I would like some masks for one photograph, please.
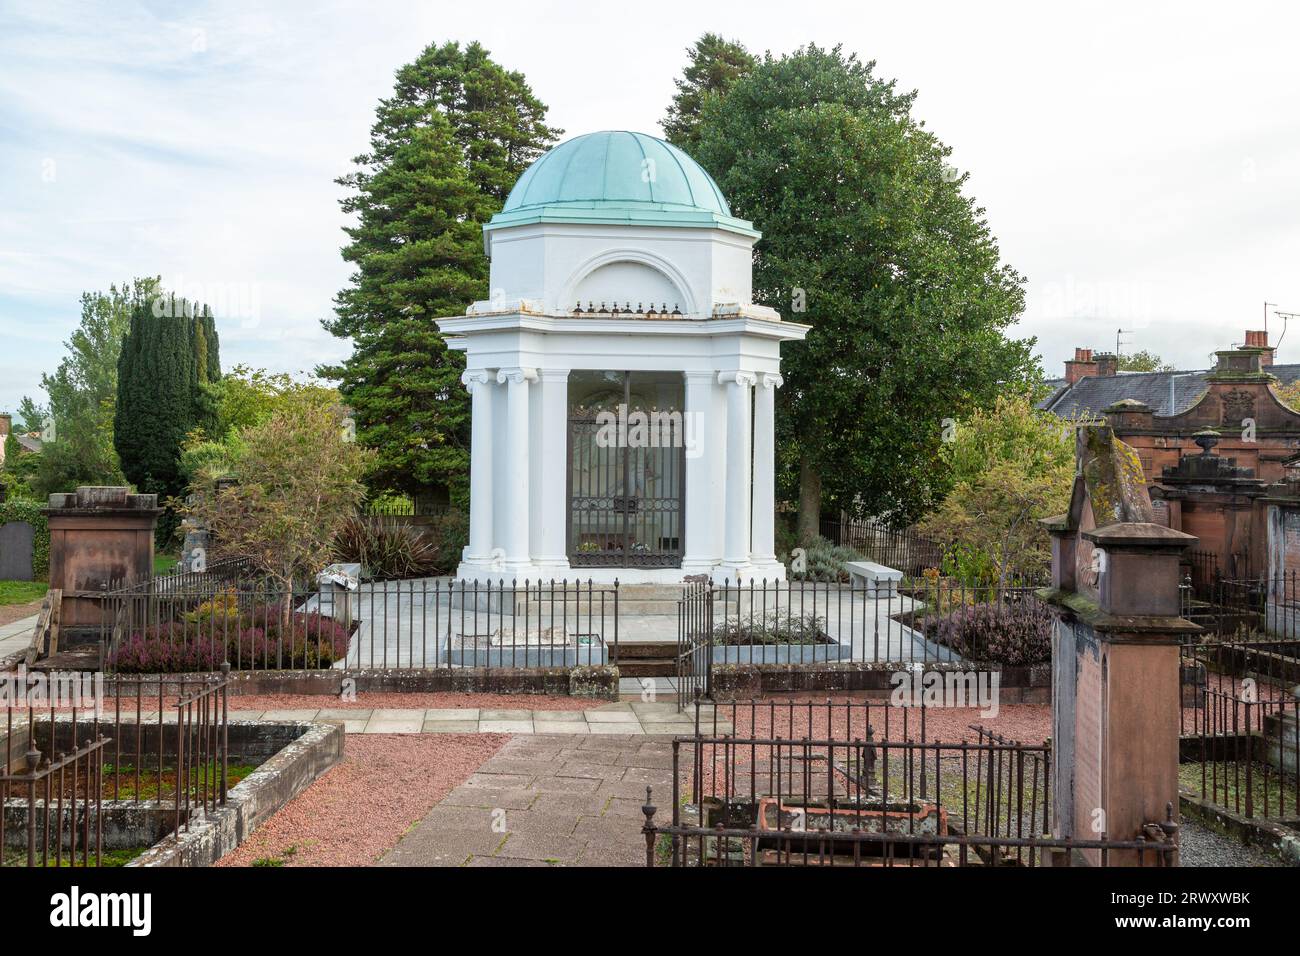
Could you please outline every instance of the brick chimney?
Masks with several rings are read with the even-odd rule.
[[[1273,363],[1275,348],[1268,345],[1268,335],[1266,330],[1246,330],[1243,348],[1260,350],[1260,367],[1265,368],[1270,367]]]
[[[1067,385],[1073,385],[1085,377],[1096,376],[1098,369],[1098,364],[1093,358],[1091,349],[1075,348],[1075,359],[1065,361],[1065,376]]]
[[[1118,356],[1113,353],[1098,353],[1095,357],[1097,368],[1096,374],[1100,377],[1112,377],[1116,375],[1118,371]]]

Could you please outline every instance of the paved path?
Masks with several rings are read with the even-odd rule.
[[[679,712],[675,703],[617,702],[578,711],[461,708],[449,709],[371,709],[337,708],[258,711],[231,709],[231,721],[328,721],[341,723],[347,733],[504,733],[528,735],[539,734],[648,736],[675,736],[694,733],[693,716]],[[721,721],[717,733],[731,733],[731,724]],[[701,708],[701,720],[712,720],[712,709]]]
[[[514,737],[461,786],[446,796],[379,863],[385,866],[645,866],[645,843],[641,830],[647,785],[654,788],[654,802],[662,809],[671,803],[671,743],[634,735],[595,736],[559,735]]]
[[[0,660],[12,654],[25,650],[31,642],[31,633],[38,619],[38,614],[0,626]]]

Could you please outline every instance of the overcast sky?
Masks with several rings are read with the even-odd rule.
[[[78,315],[78,295],[138,275],[161,274],[170,287],[229,305],[219,320],[223,360],[295,372],[347,353],[319,324],[349,272],[342,260],[338,177],[364,148],[376,101],[391,91],[393,72],[431,42],[480,40],[504,66],[522,71],[567,136],[612,127],[655,133],[690,43],[706,30],[737,38],[753,51],[786,52],[805,42],[842,44],[918,95],[916,114],[954,150],[952,163],[970,174],[967,189],[985,208],[1005,259],[1028,278],[1028,305],[1017,333],[1037,336],[1046,369],[1055,373],[1075,345],[1114,349],[1116,328],[1128,329],[1125,350],[1152,349],[1181,367],[1196,368],[1262,322],[1264,300],[1300,314],[1300,13],[1284,4],[1091,3],[1084,14],[1044,3],[693,2],[427,2],[71,3],[0,0],[0,410],[14,408],[58,362]],[[1278,359],[1300,362],[1300,320],[1294,320]]]

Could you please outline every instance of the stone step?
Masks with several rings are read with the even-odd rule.
[[[674,660],[677,653],[677,645],[674,641],[634,642],[620,642],[616,650],[611,648],[615,662],[631,660]]]
[[[658,659],[640,659],[636,660],[626,660],[618,664],[618,668],[620,677],[671,677],[676,675],[676,664],[674,660]]]

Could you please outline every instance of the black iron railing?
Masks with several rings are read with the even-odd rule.
[[[1189,641],[1181,647],[1180,784],[1184,792],[1245,817],[1286,821],[1300,819],[1300,733],[1300,699],[1296,693],[1300,678],[1300,640],[1266,639],[1249,641],[1221,640]]]
[[[1084,840],[1048,837],[1049,747],[1007,741],[977,726],[975,740],[949,743],[876,740],[870,726],[865,737],[803,738],[698,735],[674,740],[671,823],[658,824],[652,791],[647,787],[644,833],[647,866],[1012,866],[1071,865],[1078,860],[1101,864],[1176,865],[1178,838],[1171,803],[1164,819],[1120,840],[1104,833]]]
[[[148,803],[170,811],[175,839],[197,819],[225,805],[228,792],[228,667],[216,673],[204,675],[108,676],[75,672],[39,674],[40,693],[35,693],[25,670],[1,675],[10,684],[3,724],[3,763],[0,784],[0,865],[100,865],[102,854],[106,801],[138,807]],[[22,833],[6,832],[11,816]]]
[[[522,668],[602,665],[618,659],[618,584],[569,581],[531,582],[484,582],[431,578],[395,581],[323,583],[290,589],[267,578],[226,578],[189,575],[184,582],[152,581],[107,592],[101,600],[101,645],[105,669],[116,673],[209,672],[228,662],[234,670],[416,668]]]

